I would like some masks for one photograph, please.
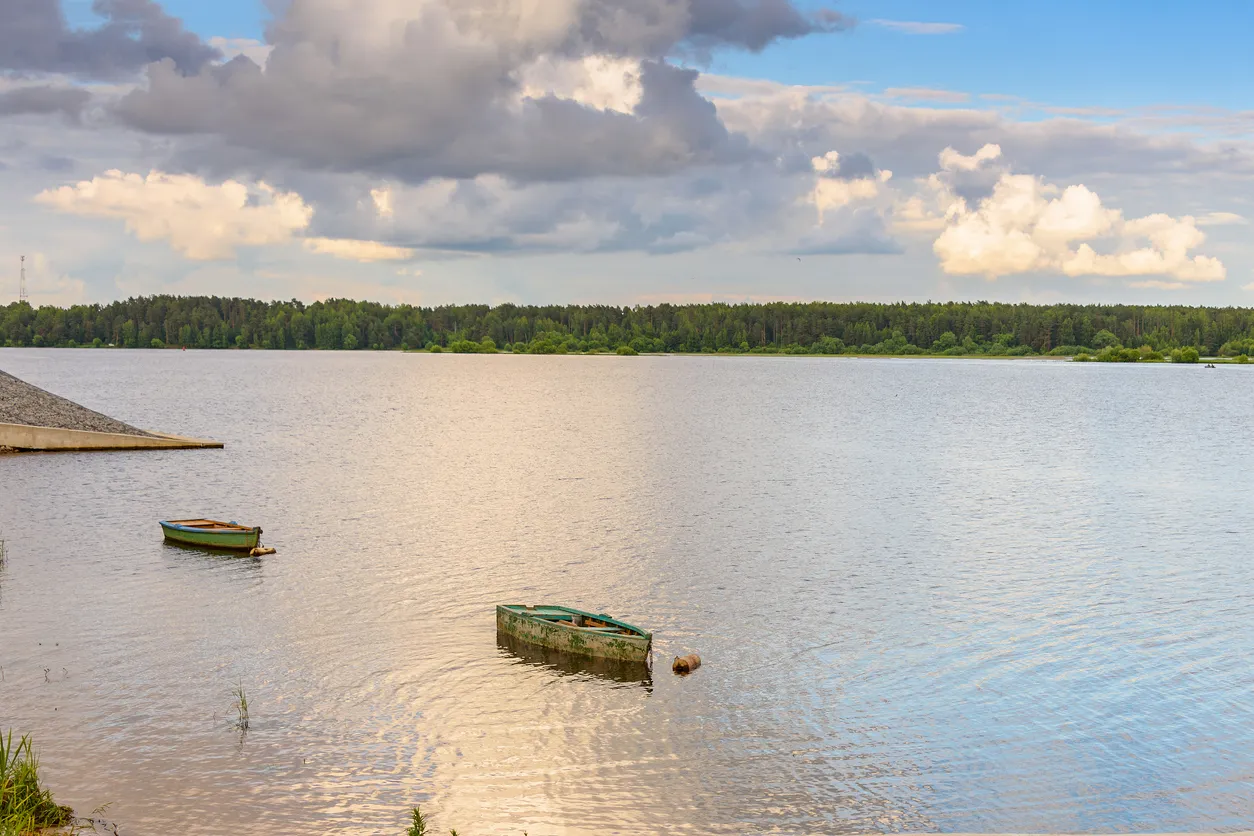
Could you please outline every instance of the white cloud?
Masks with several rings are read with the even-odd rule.
[[[390,188],[386,187],[372,189],[370,193],[376,212],[379,217],[392,217],[394,213]]]
[[[550,95],[575,101],[588,107],[631,114],[640,101],[643,93],[640,61],[593,55],[576,60],[560,59],[548,56],[534,61],[519,72],[522,97],[535,99]]]
[[[258,246],[283,243],[308,226],[314,212],[297,193],[280,193],[261,181],[252,187],[231,179],[215,186],[194,175],[175,175],[152,170],[147,176],[113,169],[88,181],[41,192],[34,199],[59,211],[78,215],[123,219],[127,230],[143,242],[166,239],[174,250],[193,260],[230,259],[238,246]]]
[[[884,90],[884,95],[891,98],[952,104],[967,103],[970,99],[970,95],[962,92],[928,88],[918,88],[914,87],[904,88],[891,87]]]
[[[209,45],[219,50],[223,55],[223,62],[229,61],[237,56],[242,55],[250,59],[260,66],[264,66],[274,46],[257,40],[248,38],[231,38],[215,36],[208,40]]]
[[[1144,280],[1146,281],[1129,282],[1127,286],[1135,288],[1148,288],[1170,290],[1180,290],[1189,286],[1183,282],[1175,282],[1156,280]]]
[[[940,164],[943,170],[950,171],[974,171],[980,169],[984,164],[999,159],[1003,153],[1000,146],[996,144],[986,144],[973,155],[967,156],[963,155],[951,147],[946,147],[939,155]]]
[[[303,241],[305,249],[311,252],[359,262],[398,261],[409,260],[417,254],[415,250],[368,240],[323,238],[308,238]]]
[[[1197,226],[1215,226],[1238,225],[1248,225],[1248,220],[1241,215],[1229,212],[1212,212],[1200,217],[1196,219]]]
[[[935,22],[902,21],[882,19],[871,19],[868,23],[906,34],[923,35],[938,35],[959,33],[965,29],[964,25],[955,23]]]
[[[1060,189],[1038,177],[1002,172],[989,194],[972,207],[952,190],[953,174],[972,171],[1000,157],[1000,149],[989,144],[968,158],[948,147],[939,157],[943,171],[927,181],[945,206],[945,227],[932,246],[945,273],[995,277],[1033,272],[1059,272],[1069,276],[1097,276],[1114,277],[1165,276],[1180,282],[1222,281],[1227,270],[1217,258],[1189,254],[1206,240],[1192,216],[1174,218],[1162,213],[1125,221],[1121,211],[1104,207],[1099,196],[1082,184]],[[921,203],[909,205],[912,217],[926,216]],[[1089,242],[1108,242],[1101,253]]]
[[[825,211],[842,208],[856,202],[873,200],[881,195],[882,187],[892,178],[892,172],[887,170],[852,178],[822,175],[836,175],[841,171],[840,154],[834,150],[811,159],[811,167],[816,174],[820,175],[816,180],[812,198],[818,212],[818,223],[822,225]]]

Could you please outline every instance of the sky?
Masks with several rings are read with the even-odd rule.
[[[267,299],[362,298],[394,303],[611,303],[797,300],[1083,302],[1254,305],[1254,49],[1254,3],[1010,3],[981,0],[270,0],[0,0],[0,305],[17,297],[19,255],[26,255],[31,303],[65,305],[156,293],[238,295]]]

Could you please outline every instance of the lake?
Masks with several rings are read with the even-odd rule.
[[[918,831],[1176,831],[1254,826],[1254,511],[1254,454],[1245,432],[1254,407],[1254,368],[1004,361],[735,357],[599,357],[1,349],[0,369],[139,427],[223,440],[225,450],[0,456],[0,533],[9,551],[0,575],[0,728],[33,734],[55,797],[84,813],[102,803],[127,836],[174,834],[404,833],[409,808],[419,803],[440,832],[472,834],[819,833]],[[494,604],[560,602],[614,615],[655,632],[653,677],[620,677],[498,644]],[[272,558],[228,557],[164,545],[156,520],[204,515],[262,525]],[[706,664],[686,679],[670,674],[672,656],[697,651]],[[247,691],[252,728],[233,728],[232,689]]]

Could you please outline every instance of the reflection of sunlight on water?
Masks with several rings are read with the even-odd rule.
[[[3,352],[4,369],[133,423],[226,440],[225,451],[0,458],[0,518],[11,556],[0,576],[0,724],[34,732],[58,798],[87,810],[106,800],[126,833],[169,833],[194,820],[200,833],[403,832],[408,808],[421,803],[441,830],[494,834],[551,833],[1176,830],[1233,828],[1254,815],[1246,790],[1254,721],[1243,697],[1252,685],[1250,522],[1239,500],[1254,454],[1212,435],[1164,436],[1157,427],[1195,425],[1254,407],[1254,395],[1233,376],[1186,376],[1168,367],[1104,368],[1050,364],[779,359],[491,357],[239,352]],[[495,634],[494,604],[515,600],[562,602],[614,614],[655,632],[656,679],[505,642]],[[255,560],[163,545],[156,522],[174,509],[257,522],[279,554]],[[223,396],[189,406],[169,384],[190,370]],[[243,741],[230,724],[230,689],[247,687],[253,724]],[[670,657],[695,650],[706,664],[683,680],[669,674]]]

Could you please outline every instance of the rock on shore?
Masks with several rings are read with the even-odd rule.
[[[151,434],[101,414],[27,383],[0,370],[0,422],[63,429],[89,431],[151,437]]]

